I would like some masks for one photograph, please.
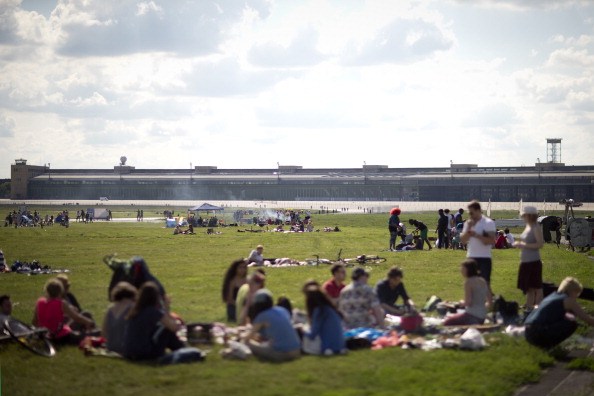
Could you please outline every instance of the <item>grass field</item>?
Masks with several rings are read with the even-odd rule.
[[[495,335],[489,337],[490,347],[483,352],[405,350],[357,351],[343,357],[304,357],[294,362],[278,365],[253,361],[237,362],[221,360],[216,346],[203,363],[168,367],[158,367],[99,357],[86,357],[75,347],[62,347],[54,359],[38,357],[13,343],[0,344],[2,395],[105,395],[201,394],[314,395],[509,395],[522,384],[538,380],[542,367],[553,362],[551,357],[521,340]],[[197,235],[174,235],[160,223],[120,223],[98,222],[91,224],[71,223],[71,227],[21,228],[0,228],[0,246],[8,261],[36,259],[55,268],[71,269],[72,290],[84,308],[94,313],[99,323],[107,305],[107,286],[112,272],[102,263],[102,256],[115,252],[123,258],[141,254],[172,298],[172,308],[188,321],[224,321],[226,311],[219,295],[224,271],[233,259],[246,256],[255,245],[264,244],[266,256],[306,259],[316,254],[326,258],[335,258],[340,248],[344,258],[362,254],[379,254],[389,258],[386,263],[368,268],[371,272],[370,284],[380,280],[391,265],[398,265],[404,269],[406,289],[419,306],[433,293],[444,299],[460,299],[462,295],[462,279],[459,272],[459,265],[465,254],[461,251],[433,251],[398,253],[382,252],[388,246],[387,216],[378,214],[330,214],[313,216],[316,227],[338,226],[344,231],[337,233],[280,234],[276,233],[239,233],[235,227],[221,228],[222,234],[208,235],[199,229]],[[542,251],[545,280],[557,283],[567,275],[575,276],[586,285],[594,284],[593,261],[584,255],[547,245]],[[306,279],[324,280],[330,276],[328,267],[292,267],[267,269],[267,286],[276,296],[287,295],[297,307],[304,307],[300,287]],[[0,293],[9,293],[15,305],[13,315],[27,322],[31,320],[34,302],[41,294],[47,275],[27,276],[16,274],[1,274]],[[495,251],[492,282],[494,292],[522,303],[524,298],[515,287],[518,264],[518,250]],[[434,213],[401,215],[404,220],[413,217],[426,221],[431,230],[437,220]],[[115,217],[125,217],[126,209],[134,217],[136,212],[123,208],[114,212]],[[511,213],[493,213],[499,217],[516,217]],[[594,311],[594,305],[583,304],[590,311]],[[145,209],[146,216],[158,210]]]

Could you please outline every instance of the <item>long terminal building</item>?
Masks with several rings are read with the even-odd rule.
[[[393,168],[383,165],[364,165],[359,168],[338,168],[308,169],[298,166],[279,166],[273,169],[219,169],[215,166],[196,166],[191,169],[138,169],[123,162],[112,169],[51,169],[47,166],[28,165],[26,159],[17,159],[11,167],[11,200],[41,199],[98,199],[102,197],[121,200],[254,200],[313,201],[463,201],[471,199],[511,202],[521,200],[535,202],[544,201],[551,202],[569,198],[584,202],[594,202],[594,165],[580,166],[567,166],[561,163],[539,163],[532,166],[508,167],[480,167],[475,164],[452,164],[448,167],[436,168]]]

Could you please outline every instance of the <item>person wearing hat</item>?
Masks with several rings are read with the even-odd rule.
[[[542,230],[537,221],[538,215],[537,207],[531,206],[524,206],[521,216],[526,224],[525,229],[514,244],[515,247],[520,249],[520,266],[518,276],[517,286],[526,296],[526,310],[530,311],[543,300],[542,279],[542,264],[539,250],[544,246],[544,239]]]
[[[351,274],[352,282],[343,289],[340,293],[338,304],[339,309],[342,313],[345,326],[349,329],[360,327],[366,327],[383,326],[384,316],[384,312],[381,307],[380,302],[374,290],[368,284],[369,273],[363,267],[356,267]]]
[[[398,227],[400,222],[399,215],[401,214],[401,210],[398,208],[393,208],[390,212],[391,215],[389,219],[388,226],[389,231],[390,235],[389,245],[389,251],[393,251],[396,250],[396,241],[398,234]]]
[[[244,340],[247,344],[254,355],[261,359],[276,362],[280,362],[293,360],[297,358],[301,355],[301,343],[298,335],[292,324],[290,314],[285,308],[278,306],[274,306],[272,295],[267,289],[260,289],[255,293],[251,302],[250,316],[253,317],[251,330]]]

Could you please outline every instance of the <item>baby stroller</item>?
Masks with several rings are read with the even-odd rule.
[[[457,250],[455,249],[459,249],[466,250],[466,246],[461,243],[461,239],[460,236],[462,232],[463,228],[463,223],[458,223],[454,228],[453,226],[451,230],[452,240],[452,249]]]

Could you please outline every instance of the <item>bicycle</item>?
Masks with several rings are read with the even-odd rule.
[[[31,351],[42,356],[49,357],[53,357],[56,353],[55,349],[51,342],[47,337],[47,329],[43,328],[34,328],[14,318],[7,318],[2,325],[0,332],[0,341],[3,341],[13,339],[26,348]]]
[[[317,259],[307,259],[305,260],[308,265],[313,265],[326,264],[330,265],[337,264],[341,264],[350,267],[356,265],[375,264],[379,264],[387,261],[387,259],[376,255],[360,255],[354,258],[341,258],[342,249],[340,249],[337,255],[337,260],[321,259],[320,260],[319,255],[314,255]]]

